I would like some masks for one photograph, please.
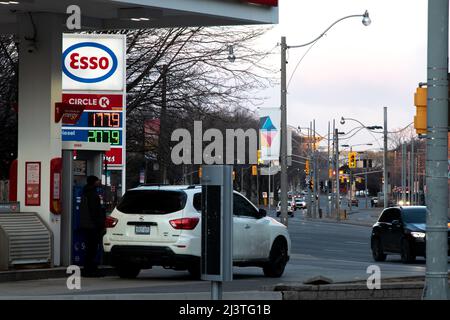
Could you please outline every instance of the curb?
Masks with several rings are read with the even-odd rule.
[[[30,269],[14,270],[4,271],[0,272],[0,283],[9,282],[36,280],[50,279],[65,278],[69,276],[66,272],[67,268],[65,267],[55,267],[57,268],[45,269]],[[107,276],[113,276],[117,275],[115,269],[107,266],[99,267],[99,269]]]
[[[85,294],[63,295],[26,296],[0,296],[0,300],[210,300],[211,296],[210,292],[191,292],[189,293],[165,293],[119,294]],[[242,291],[238,292],[223,292],[223,300],[282,300],[282,293],[274,291],[273,292],[263,291]]]

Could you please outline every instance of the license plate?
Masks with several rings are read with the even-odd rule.
[[[150,233],[150,226],[142,225],[136,225],[135,228],[135,234],[144,235],[149,235]]]

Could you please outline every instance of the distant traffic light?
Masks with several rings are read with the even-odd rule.
[[[261,150],[257,150],[257,164],[263,164],[264,162],[261,158]]]
[[[349,155],[349,159],[348,164],[349,168],[356,168],[356,157],[357,153],[355,152],[350,152]]]
[[[310,172],[309,160],[306,160],[305,167],[305,173],[308,175]]]
[[[256,165],[252,165],[252,176],[257,176],[258,172],[257,167]]]

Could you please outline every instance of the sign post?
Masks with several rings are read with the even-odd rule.
[[[202,174],[202,220],[201,255],[201,279],[204,280],[212,281],[211,292],[211,300],[222,300],[222,281],[232,281],[233,275],[232,245],[233,233],[233,199],[232,176],[232,166],[228,165],[208,165],[203,167]]]

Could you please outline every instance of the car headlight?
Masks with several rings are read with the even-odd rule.
[[[411,232],[411,235],[415,238],[423,238],[421,239],[425,238],[425,233],[423,232]]]

